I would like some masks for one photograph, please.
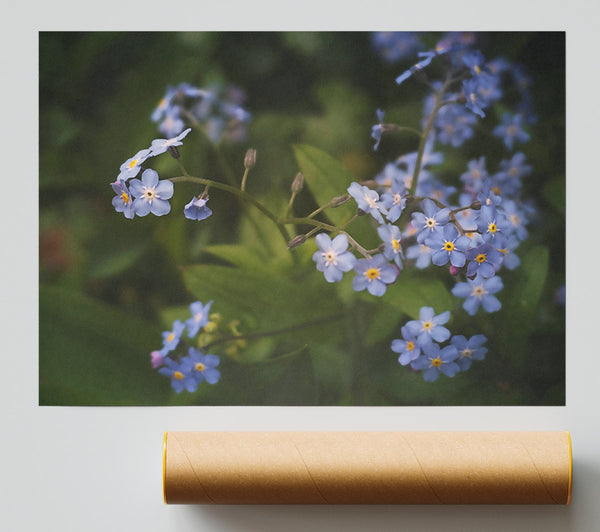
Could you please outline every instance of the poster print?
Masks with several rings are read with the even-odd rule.
[[[385,32],[111,33],[40,33],[40,179],[39,402],[43,405],[563,405],[565,394],[565,33],[544,32],[450,33]]]

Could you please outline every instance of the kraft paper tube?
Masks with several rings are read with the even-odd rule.
[[[570,436],[568,432],[167,432],[164,437],[163,476],[165,503],[194,504],[568,504],[570,500],[572,469]]]

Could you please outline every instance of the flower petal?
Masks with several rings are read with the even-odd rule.
[[[159,198],[164,200],[169,199],[173,196],[174,188],[173,183],[168,180],[161,180],[155,188],[155,192]]]
[[[159,181],[159,177],[157,172],[152,169],[146,169],[141,175],[143,185],[148,188],[152,188],[156,187]]]
[[[158,199],[154,199],[151,203],[150,208],[150,212],[156,216],[160,216],[168,214],[171,210],[171,206],[167,200]]]

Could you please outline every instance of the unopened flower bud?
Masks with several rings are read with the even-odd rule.
[[[480,210],[481,208],[481,202],[478,200],[477,200],[473,202],[470,207],[474,210]]]
[[[150,354],[152,367],[155,369],[163,365],[164,360],[164,356],[161,355],[159,351],[152,351]]]
[[[180,154],[179,150],[177,146],[170,146],[168,149],[169,152],[173,158],[178,159],[180,158]]]
[[[249,169],[255,166],[256,162],[256,150],[254,149],[249,149],[246,154],[245,157],[244,161],[244,165],[246,169]]]
[[[217,324],[217,325],[221,323],[223,320],[223,318],[221,314],[219,313],[211,313],[209,316],[209,320]]]
[[[302,173],[298,173],[295,177],[292,183],[291,188],[292,193],[296,193],[303,189],[304,185],[304,177]]]
[[[450,269],[450,274],[454,276],[457,275],[460,270],[461,269],[453,265],[450,265],[449,271]]]
[[[339,196],[332,199],[329,203],[329,207],[335,208],[340,206],[344,204],[349,200],[351,196],[349,195],[342,195],[344,196]]]
[[[211,321],[207,322],[204,328],[205,332],[209,334],[215,333],[217,331],[218,327],[218,325],[214,322]]]
[[[289,249],[302,245],[307,239],[306,235],[298,235],[290,241],[288,243],[288,247]]]

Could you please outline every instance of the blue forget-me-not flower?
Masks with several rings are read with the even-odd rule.
[[[317,270],[323,272],[326,280],[331,283],[340,281],[343,277],[343,273],[351,271],[354,267],[356,262],[356,258],[352,253],[347,250],[349,244],[347,236],[343,234],[338,235],[332,240],[327,234],[321,233],[316,236],[315,240],[319,249],[313,255],[313,260],[316,264]]]
[[[419,314],[419,319],[407,322],[406,326],[410,334],[417,337],[417,341],[421,347],[433,341],[442,342],[446,340],[450,337],[450,331],[443,326],[450,319],[450,311],[445,311],[435,317],[433,307],[421,307]]]
[[[380,254],[370,259],[359,259],[354,268],[357,275],[353,278],[353,289],[360,292],[366,288],[371,295],[378,296],[382,296],[386,291],[387,285],[392,283],[396,280],[398,273],[397,268],[389,264],[384,255]]]
[[[503,288],[503,284],[500,277],[496,276],[486,279],[479,275],[472,280],[467,280],[467,282],[459,282],[453,287],[452,292],[457,297],[466,298],[462,306],[468,314],[472,316],[476,314],[481,305],[487,313],[495,312],[501,309],[501,302],[493,295]]]

